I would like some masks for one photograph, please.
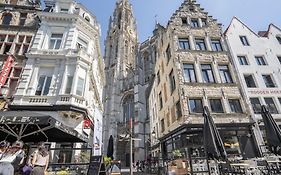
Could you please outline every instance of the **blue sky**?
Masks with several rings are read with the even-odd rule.
[[[236,16],[245,23],[256,32],[262,30],[267,30],[268,24],[273,23],[281,29],[281,18],[280,14],[281,6],[281,0],[197,0],[197,3],[200,3],[203,8],[212,16],[218,20],[218,22],[223,23],[223,30],[228,26],[233,16]],[[156,18],[159,23],[165,26],[170,17],[181,4],[184,0],[129,0],[133,6],[135,16],[137,20],[137,26],[138,30],[139,42],[143,42],[151,35],[155,25]],[[101,25],[102,31],[102,48],[104,41],[107,30],[109,16],[113,14],[114,7],[117,0],[76,0],[87,7],[96,16],[98,21]],[[155,18],[156,14],[158,16]]]

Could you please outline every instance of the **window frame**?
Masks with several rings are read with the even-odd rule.
[[[75,94],[79,96],[84,96],[85,90],[85,82],[86,84],[85,78],[78,76],[76,87]],[[83,87],[81,89],[81,95],[79,92],[80,92],[80,89],[77,88],[80,88],[79,86]],[[82,79],[83,83],[79,82],[80,79],[81,81]]]
[[[222,84],[223,83],[233,83],[233,79],[228,65],[218,65],[219,72]],[[225,68],[226,66],[226,70]]]
[[[20,13],[19,25],[22,26],[24,26],[27,18],[27,13]]]
[[[213,69],[211,64],[201,64],[200,67],[201,65],[201,69],[202,79],[204,83],[216,83],[216,81],[214,75]],[[207,76],[208,81],[204,81],[206,80],[204,77],[204,75],[208,75]],[[208,69],[206,68],[203,69],[203,66],[210,66]],[[211,77],[213,81],[211,81],[210,76],[211,74]]]
[[[57,50],[61,49],[62,45],[63,37],[63,33],[52,33],[49,40],[49,48],[47,49],[53,50]],[[54,41],[53,47],[52,45],[52,41]],[[58,36],[60,35],[62,37],[57,37]],[[59,46],[57,45],[59,42]],[[53,35],[58,35],[55,37],[56,36]]]
[[[220,113],[218,114],[224,113],[224,109],[223,104],[221,99],[217,98],[212,98],[210,99],[209,100],[210,108],[212,113]],[[215,106],[212,106],[217,104],[215,103],[211,103],[214,102],[219,102],[220,103],[220,107],[215,107],[218,108],[222,108],[219,110],[217,110],[213,108]]]
[[[220,52],[224,51],[221,43],[220,39],[211,39],[211,41],[212,51],[219,52]]]
[[[71,93],[73,82],[74,77],[72,75],[68,75],[66,81],[64,94],[71,94]],[[71,83],[68,82],[71,81]]]
[[[228,99],[228,103],[230,108],[231,113],[243,113],[243,111],[240,99]],[[232,104],[234,104],[234,109],[233,111]],[[235,105],[239,104],[238,105],[238,106]]]
[[[52,76],[48,76],[48,75],[43,74],[41,75],[40,75],[38,80],[37,81],[37,87],[35,93],[36,96],[45,96],[49,94],[50,88],[52,81]],[[42,88],[41,86],[40,90],[38,90],[39,86],[39,82],[40,84],[42,83]],[[43,79],[43,82],[40,83],[40,81],[42,81]],[[50,80],[49,82],[47,81]]]
[[[207,18],[201,18],[201,23],[202,27],[208,26],[207,25]]]
[[[203,113],[203,102],[202,98],[189,98],[188,100],[188,104],[190,113]],[[194,106],[194,108],[191,107],[191,102],[193,102]],[[200,104],[199,105],[199,106],[196,105]],[[200,101],[199,103],[197,102]]]
[[[255,58],[257,65],[263,66],[267,65],[267,63],[264,57],[265,56],[255,56]]]
[[[184,63],[183,64],[183,69],[184,81],[188,83],[195,83],[197,82],[197,78],[195,69],[195,65],[194,64]],[[191,76],[192,72],[194,76],[194,79],[192,78],[193,76]],[[187,73],[188,75],[188,79],[190,80],[187,80]]]
[[[2,25],[6,26],[10,26],[11,24],[11,23],[13,16],[11,13],[4,13],[2,17]]]
[[[176,87],[176,83],[174,74],[173,70],[173,68],[169,74],[169,80],[170,84],[171,94],[175,91]]]
[[[279,114],[278,110],[274,101],[274,98],[270,97],[265,97],[264,100],[266,105],[268,109],[271,114]],[[267,104],[267,100],[271,100],[272,102],[270,106],[268,102]]]
[[[195,38],[195,47],[197,51],[206,51],[207,50],[206,43],[204,38]]]
[[[250,103],[253,111],[255,115],[256,114],[261,114],[261,102],[259,98],[257,97],[253,97],[249,98]],[[258,100],[259,101],[255,101],[259,103],[254,103],[253,104],[254,100]],[[260,106],[257,106],[258,105]]]
[[[178,119],[182,117],[182,110],[180,101],[179,100],[176,104],[176,109],[177,119]]]
[[[244,35],[240,35],[242,36],[239,36],[241,42],[243,46],[250,46],[249,42],[247,38],[248,37]]]
[[[180,51],[181,50],[190,50],[190,43],[188,38],[179,38],[178,41]]]
[[[244,75],[244,80],[247,87],[248,88],[257,88],[257,84],[255,78],[253,74],[244,74],[243,77]],[[250,84],[246,83],[250,81],[246,81],[246,76],[249,77],[251,77],[253,82],[254,82],[254,86],[250,85],[252,86],[247,86]]]
[[[183,16],[181,19],[182,25],[188,25],[188,21],[186,17],[184,18]]]
[[[246,56],[242,55],[239,55],[237,56],[239,64],[242,65],[249,65],[249,62]],[[245,63],[246,64],[244,64],[244,63]]]
[[[273,77],[271,74],[262,74],[262,77],[266,87],[269,88],[273,88],[277,87]],[[266,78],[270,78],[270,80],[271,82],[268,81],[269,79]]]
[[[191,18],[193,19],[190,19],[191,24],[191,28],[199,28],[200,27],[199,22],[200,21],[196,18]]]

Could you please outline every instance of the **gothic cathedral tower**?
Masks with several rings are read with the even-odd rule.
[[[104,128],[103,132],[104,140],[104,153],[107,154],[108,142],[109,139],[112,135],[114,142],[114,159],[121,160],[123,166],[129,166],[129,142],[120,137],[128,135],[130,117],[133,117],[133,128],[134,136],[142,140],[134,142],[134,160],[144,160],[145,153],[144,150],[144,127],[144,120],[146,112],[145,105],[144,91],[142,85],[142,77],[138,67],[137,55],[138,49],[138,42],[135,18],[134,19],[132,7],[128,1],[129,0],[118,0],[115,10],[112,17],[110,17],[109,23],[109,27],[105,44],[105,65],[106,83],[104,91],[104,104],[105,108],[104,119]]]

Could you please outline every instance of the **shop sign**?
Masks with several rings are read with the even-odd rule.
[[[16,116],[14,117],[0,116],[0,124],[27,124],[32,123],[37,124],[42,122],[42,119],[45,122],[45,119],[44,119],[39,117],[23,117],[25,116],[19,117]]]
[[[251,94],[259,95],[274,94],[281,94],[281,90],[276,90],[272,89],[274,90],[253,90],[247,91]]]
[[[11,70],[11,68],[13,64],[14,60],[12,56],[10,55],[9,55],[7,60],[3,66],[0,76],[0,88],[4,85],[6,81]]]
[[[91,123],[90,119],[85,119],[83,125],[83,129],[90,129]]]

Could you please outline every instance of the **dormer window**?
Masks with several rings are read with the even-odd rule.
[[[187,18],[181,18],[182,22],[182,25],[187,25]]]
[[[207,25],[207,22],[206,18],[202,18],[201,20],[202,26],[203,27]]]
[[[191,19],[191,27],[194,28],[198,28],[199,26],[198,19]]]
[[[193,6],[192,5],[189,9],[190,12],[194,12],[195,10]]]

